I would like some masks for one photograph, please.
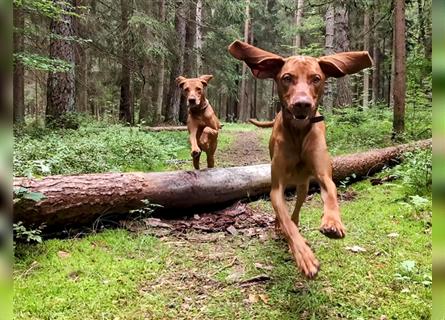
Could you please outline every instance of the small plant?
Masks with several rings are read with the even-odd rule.
[[[408,196],[425,196],[431,192],[432,182],[432,149],[427,149],[414,152],[406,153],[404,158],[404,162],[396,168],[396,174],[402,178]],[[417,199],[413,199],[414,202]]]
[[[13,224],[13,230],[14,240],[17,241],[22,241],[30,243],[33,242],[41,243],[42,242],[42,238],[41,236],[43,228],[44,230],[45,225],[41,225],[36,229],[28,229],[23,225],[22,220],[18,222]]]

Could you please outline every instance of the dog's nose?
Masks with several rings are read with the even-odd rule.
[[[310,109],[312,106],[312,102],[307,98],[299,98],[294,104],[293,102],[293,107],[298,109],[303,110]]]
[[[189,103],[190,104],[196,104],[196,98],[192,98],[188,99]]]

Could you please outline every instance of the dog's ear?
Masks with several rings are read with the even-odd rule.
[[[318,58],[318,62],[322,70],[327,77],[334,77],[336,78],[344,76],[347,74],[352,74],[357,72],[368,67],[371,67],[373,62],[367,51],[358,51],[356,52],[345,52],[322,57]]]
[[[181,76],[177,77],[175,80],[177,85],[182,88],[182,87],[187,79],[185,77]]]
[[[254,76],[261,79],[268,78],[274,78],[276,74],[280,71],[285,62],[283,58],[277,55],[258,48],[244,42],[237,40],[230,44],[228,48],[231,55],[237,59],[244,61],[248,65],[252,72]]]
[[[213,75],[201,75],[199,78],[204,85],[206,86],[208,83],[213,77]]]

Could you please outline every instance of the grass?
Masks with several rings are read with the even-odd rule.
[[[283,240],[276,237],[273,230],[263,230],[260,237],[214,233],[207,234],[192,232],[176,236],[155,237],[151,228],[139,234],[120,229],[107,230],[80,238],[46,240],[40,244],[31,245],[17,244],[15,251],[14,284],[14,311],[16,319],[348,319],[419,319],[431,318],[432,295],[431,188],[416,189],[430,167],[430,151],[408,158],[405,164],[391,172],[401,176],[398,181],[373,187],[367,180],[342,189],[356,197],[341,203],[343,219],[348,231],[345,240],[329,240],[318,232],[322,207],[320,196],[316,195],[304,205],[301,216],[302,230],[322,264],[322,270],[315,281],[307,281],[298,272]],[[78,130],[51,131],[31,126],[16,134],[14,152],[14,174],[35,176],[112,171],[156,171],[192,168],[187,132],[144,133],[138,129],[98,122],[84,122]],[[327,139],[331,154],[336,155],[391,145],[391,112],[383,108],[374,108],[362,113],[350,108],[327,117]],[[226,124],[219,135],[219,152],[227,151],[241,132],[256,130],[263,145],[267,146],[271,129],[259,129],[247,124]],[[430,110],[408,111],[406,141],[430,137]],[[242,288],[239,282],[266,273],[271,279],[262,284]],[[272,204],[265,200],[259,200],[248,205],[273,216]],[[345,248],[355,246],[365,248],[366,252],[354,253]]]
[[[147,232],[137,234],[117,229],[89,235],[83,239],[49,240],[31,247],[19,245],[16,249],[14,302],[16,319],[266,319],[379,319],[384,315],[389,319],[429,319],[431,315],[432,296],[431,291],[431,204],[419,211],[404,202],[405,194],[400,183],[371,186],[367,180],[349,187],[348,191],[356,194],[355,200],[341,202],[343,218],[349,233],[344,240],[329,240],[317,231],[323,206],[318,195],[306,203],[301,216],[303,231],[323,265],[317,280],[307,281],[297,272],[284,241],[275,237],[273,231],[265,231],[261,237],[233,236],[222,233],[209,234],[189,233],[179,237],[171,236],[156,238]],[[265,272],[272,278],[267,283],[246,288],[239,287],[240,281]],[[273,214],[269,201],[260,200],[249,205]],[[354,253],[345,249],[356,245],[365,248],[366,252]],[[407,261],[414,261],[414,267],[406,268]],[[268,302],[255,301],[259,294]],[[256,267],[259,263],[267,267],[265,271]],[[396,233],[397,237],[387,236]]]

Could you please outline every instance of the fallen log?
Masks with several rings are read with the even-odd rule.
[[[29,191],[42,193],[46,198],[36,202],[22,198],[14,204],[14,221],[22,221],[25,225],[45,223],[48,227],[64,227],[91,223],[101,216],[111,214],[125,214],[132,210],[146,207],[146,202],[160,205],[167,209],[182,210],[232,202],[236,200],[267,194],[270,190],[270,164],[249,166],[209,169],[198,171],[181,171],[142,173],[109,173],[66,176],[49,176],[42,179],[14,178],[14,188],[25,188]],[[429,139],[410,144],[406,144],[349,155],[333,157],[333,181],[339,182],[354,174],[358,177],[366,177],[380,170],[386,165],[394,164],[404,152],[430,147],[433,142]]]
[[[141,130],[147,132],[152,132],[171,131],[188,131],[187,126],[160,126],[156,127],[141,127]]]

